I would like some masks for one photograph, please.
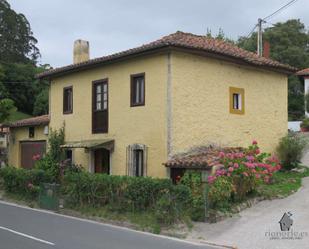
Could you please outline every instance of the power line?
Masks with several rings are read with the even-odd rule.
[[[297,1],[298,0],[291,0],[286,4],[281,7],[269,15],[263,18],[264,19],[259,18],[258,21],[257,28],[258,26],[257,39],[257,54],[260,56],[262,56],[263,52],[263,37],[262,39],[263,34],[263,30],[262,25],[268,21],[265,20],[269,19],[273,17],[279,13],[283,10],[289,7]]]
[[[246,37],[248,39],[254,31],[257,26],[257,23],[253,28],[248,34]]]
[[[275,11],[269,15],[263,18],[262,20],[265,21],[265,20],[270,18],[277,14],[283,10],[287,8],[293,4],[297,1],[299,0],[292,0],[286,4],[278,9],[278,10]]]

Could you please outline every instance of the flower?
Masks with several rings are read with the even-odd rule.
[[[260,150],[258,149],[256,149],[255,152],[255,154],[260,154]]]
[[[229,172],[233,172],[234,170],[234,168],[233,167],[229,167],[228,170]]]
[[[208,180],[207,178],[209,184],[211,184],[216,180],[216,176],[213,176],[212,175],[208,176]]]
[[[255,140],[253,140],[252,143],[252,145],[257,145],[257,141]]]
[[[225,153],[221,151],[219,153],[219,157],[222,158],[226,157],[225,156]]]
[[[247,172],[243,172],[243,174],[246,178],[247,177],[249,176]]]
[[[238,163],[234,163],[234,168],[237,168],[235,169],[239,168],[239,164]]]
[[[28,183],[27,187],[30,189],[31,189],[35,186],[31,183]]]

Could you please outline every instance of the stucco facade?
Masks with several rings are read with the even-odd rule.
[[[287,132],[287,75],[247,66],[243,66],[207,57],[199,56],[187,53],[173,51],[172,53],[146,56],[88,70],[53,79],[51,83],[50,94],[50,126],[53,130],[65,125],[66,142],[108,138],[115,140],[115,147],[111,155],[111,167],[110,174],[126,175],[127,146],[135,143],[148,145],[147,176],[168,177],[168,172],[162,164],[173,154],[185,151],[191,147],[213,143],[225,146],[247,146],[253,139],[257,139],[263,151],[274,152],[279,139]],[[91,107],[92,81],[107,78],[109,87],[109,131],[105,134],[92,134],[91,125]],[[130,107],[130,75],[145,72],[146,90],[146,105],[139,107]],[[230,113],[229,100],[229,87],[242,88],[245,92],[245,113],[241,115]],[[93,152],[82,149],[74,149],[73,153],[74,163],[83,165],[87,170],[93,170]],[[63,88],[73,85],[73,114],[63,114],[62,97]]]
[[[12,166],[19,167],[23,167],[21,163],[21,143],[27,142],[40,141],[47,141],[48,137],[48,135],[45,131],[46,131],[45,125],[42,125],[38,126],[34,126],[34,137],[30,138],[29,137],[29,127],[20,127],[12,128],[10,129],[9,142],[8,164]]]
[[[253,139],[257,140],[263,151],[274,152],[276,146],[279,140],[287,131],[287,76],[279,73],[258,69],[253,67],[243,66],[214,59],[193,55],[186,53],[176,52],[172,54],[172,113],[172,138],[171,149],[172,153],[176,153],[184,151],[193,146],[203,145],[211,143],[215,143],[224,146],[246,146],[250,144]],[[245,93],[245,111],[244,115],[232,114],[229,107],[229,87],[243,88]]]
[[[120,175],[126,174],[126,168],[127,146],[134,144],[143,144],[148,147],[147,160],[147,175],[161,177],[166,177],[166,169],[161,164],[167,159],[166,109],[167,56],[163,54],[156,54],[158,55],[146,56],[92,69],[79,72],[58,78],[52,79],[50,87],[50,128],[55,129],[59,129],[64,123],[65,129],[65,138],[66,142],[70,142],[88,140],[112,139],[116,142],[111,157],[110,173]],[[92,82],[101,79],[108,79],[109,97],[109,128],[108,133],[96,134],[92,134]],[[130,74],[145,73],[145,106],[130,107]],[[86,151],[83,149],[73,149],[73,160],[75,164],[80,164],[88,170],[92,170],[93,156],[91,151]],[[63,114],[63,88],[68,86],[73,86],[73,114]]]

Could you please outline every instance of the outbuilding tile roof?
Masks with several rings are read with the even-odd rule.
[[[301,70],[296,73],[296,75],[303,76],[308,76],[309,74],[309,68],[304,68],[306,69]]]
[[[220,152],[224,152],[225,154],[230,153],[239,153],[244,151],[244,149],[240,147],[223,147],[225,148],[209,146],[207,147],[202,147],[192,152],[185,153],[173,156],[172,158],[163,164],[167,167],[172,168],[182,168],[201,169],[205,168],[206,169],[220,164],[220,155],[219,157]]]
[[[51,77],[70,72],[81,70],[89,67],[127,57],[140,54],[157,49],[169,47],[170,48],[179,48],[196,50],[196,52],[205,52],[221,56],[227,59],[233,59],[239,62],[259,67],[265,67],[271,70],[280,71],[286,73],[295,73],[297,69],[288,65],[277,62],[268,58],[261,57],[254,53],[238,47],[231,43],[201,35],[197,35],[178,31],[177,32],[163,37],[157,40],[132,49],[110,55],[88,60],[88,61],[83,62],[49,70],[37,75],[38,78],[42,78]]]
[[[16,121],[7,125],[9,127],[18,127],[31,126],[35,126],[44,125],[48,124],[50,119],[49,120],[49,115],[44,115],[40,116],[24,119]]]

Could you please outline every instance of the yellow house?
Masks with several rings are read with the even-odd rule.
[[[8,162],[10,166],[11,165],[26,168],[33,168],[35,161],[33,157],[37,156],[42,157],[46,151],[46,147],[48,136],[48,130],[49,118],[48,114],[43,116],[29,118],[17,121],[9,125],[10,126]]]
[[[224,146],[246,146],[254,139],[258,140],[262,150],[273,152],[279,140],[287,131],[287,76],[295,71],[294,68],[244,50],[226,42],[188,33],[177,32],[148,44],[115,54],[94,59],[89,59],[89,43],[79,40],[75,42],[74,55],[74,64],[44,72],[37,77],[50,80],[50,100],[49,104],[50,128],[57,129],[65,125],[65,143],[63,147],[74,163],[82,165],[91,172],[101,172],[120,175],[168,177],[171,173],[161,164],[174,155],[196,146],[214,143]]]

